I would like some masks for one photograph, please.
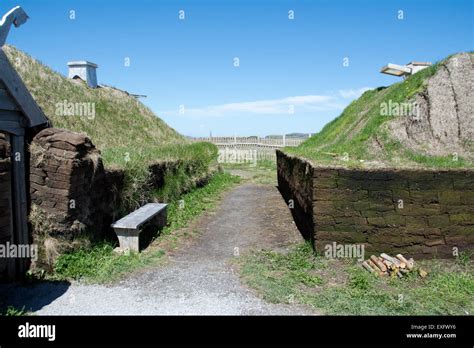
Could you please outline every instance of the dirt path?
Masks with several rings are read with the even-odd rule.
[[[252,248],[262,248],[285,249],[292,244],[301,241],[300,235],[294,224],[289,212],[276,188],[272,186],[246,183],[226,193],[218,209],[205,215],[192,226],[193,230],[198,230],[199,234],[191,243],[181,248],[169,257],[168,263],[131,276],[111,286],[73,284],[63,289],[53,288],[58,285],[42,284],[26,288],[4,288],[4,294],[9,298],[8,302],[20,308],[24,306],[40,315],[113,315],[117,314],[138,315],[193,315],[208,314],[237,315],[268,314],[312,314],[307,308],[294,305],[276,305],[267,303],[261,299],[252,291],[244,287],[233,269],[231,260]]]

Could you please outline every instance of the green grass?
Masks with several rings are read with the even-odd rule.
[[[474,163],[467,159],[459,157],[455,162],[451,156],[432,156],[421,153],[414,153],[405,149],[404,145],[391,138],[384,126],[386,122],[393,120],[396,116],[385,116],[380,113],[382,103],[401,103],[410,102],[413,97],[425,88],[425,81],[436,73],[440,62],[409,77],[405,81],[396,83],[386,88],[380,88],[367,91],[358,99],[354,101],[335,119],[329,123],[318,133],[296,148],[285,148],[285,152],[307,158],[317,164],[326,165],[334,165],[348,167],[365,167],[371,162],[376,161],[388,167],[412,166],[419,167],[450,168],[474,168]],[[383,146],[383,150],[375,151],[372,145],[376,138]]]
[[[165,254],[165,250],[159,247],[162,243],[172,241],[175,245],[179,243],[179,235],[174,235],[176,231],[186,226],[204,212],[215,207],[222,192],[239,182],[237,177],[224,173],[216,173],[205,187],[196,188],[168,205],[168,225],[156,236],[156,240],[142,253],[131,253],[127,255],[116,254],[113,250],[115,246],[110,243],[104,242],[99,243],[89,248],[84,248],[59,256],[55,265],[54,273],[50,278],[57,280],[81,280],[85,282],[99,283],[110,282],[118,279],[124,275],[141,268],[159,263]]]
[[[27,311],[26,313],[24,305],[23,308],[19,309],[12,306],[8,306],[5,310],[0,312],[0,317],[1,315],[8,316],[22,316],[27,315]]]
[[[151,253],[141,254],[131,253],[128,255],[118,255],[113,251],[114,246],[105,242],[103,242],[88,249],[80,249],[73,252],[61,255],[57,260],[55,265],[54,274],[51,278],[58,280],[80,280],[96,282],[104,282],[117,279],[124,274],[141,267],[153,264],[160,260],[165,253],[161,250]]]
[[[257,164],[247,163],[226,163],[220,164],[223,169],[228,172],[236,174],[242,177],[246,181],[258,184],[267,185],[277,185],[277,181],[276,162],[268,160],[263,160],[256,163]]]
[[[150,148],[131,148],[122,147],[110,149],[103,151],[104,163],[110,167],[117,167],[124,170],[125,176],[125,187],[122,193],[121,206],[118,210],[124,213],[137,208],[145,203],[153,200],[168,201],[175,199],[183,193],[192,189],[200,179],[210,176],[213,169],[216,165],[218,147],[210,143],[203,143],[179,144]],[[173,170],[165,173],[164,186],[156,189],[151,181],[150,165],[157,162],[173,162]]]
[[[353,261],[341,260],[330,260],[314,254],[309,243],[293,248],[287,255],[271,251],[255,251],[238,259],[242,279],[251,287],[256,289],[267,300],[274,303],[289,303],[294,302],[308,305],[325,314],[348,315],[459,315],[474,314],[474,270],[472,262],[464,259],[460,262],[441,260],[428,260],[416,262],[429,271],[428,277],[423,279],[415,273],[401,279],[392,279],[375,277]]]
[[[172,202],[169,207],[169,211],[168,226],[163,230],[163,234],[168,234],[187,225],[191,221],[203,213],[203,212],[214,208],[219,200],[219,194],[241,181],[238,177],[225,173],[217,173],[210,181],[207,185],[201,188],[198,188],[185,195],[179,200]]]
[[[196,143],[167,145],[151,147],[142,147],[138,146],[128,147],[121,146],[112,148],[108,148],[102,151],[102,156],[106,165],[115,165],[120,168],[129,168],[140,163],[150,164],[158,161],[171,161],[178,159],[185,161],[194,160],[198,160],[206,165],[217,158],[217,147],[211,143],[201,142]]]
[[[266,160],[260,160],[255,163],[221,163],[221,166],[225,169],[243,169],[254,168],[261,169],[276,170],[276,161]]]

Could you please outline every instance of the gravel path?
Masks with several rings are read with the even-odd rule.
[[[252,248],[263,248],[284,249],[301,239],[288,210],[275,187],[251,184],[245,184],[235,188],[226,194],[216,212],[206,214],[191,227],[200,232],[191,243],[183,247],[169,257],[169,262],[130,276],[119,282],[110,286],[96,285],[44,283],[28,287],[4,286],[0,288],[0,295],[6,297],[8,303],[20,308],[24,307],[39,315],[264,315],[314,314],[308,308],[292,305],[269,304],[260,298],[251,290],[242,285],[230,262],[236,253],[243,253]]]

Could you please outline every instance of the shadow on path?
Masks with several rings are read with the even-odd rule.
[[[4,312],[9,306],[29,312],[35,312],[50,304],[60,297],[66,292],[70,285],[70,282],[48,281],[42,281],[29,285],[7,284],[0,284],[0,312]]]

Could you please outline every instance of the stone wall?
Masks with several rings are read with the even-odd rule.
[[[307,162],[301,159],[287,155],[282,152],[277,150],[278,176],[278,187],[287,204],[291,210],[295,223],[300,231],[307,240],[312,240],[314,236],[313,213],[313,204],[312,200],[313,192],[312,180],[313,176],[313,167]]]
[[[113,218],[113,209],[116,204],[116,192],[107,178],[109,173],[105,171],[99,152],[87,136],[62,129],[49,128],[42,131],[35,136],[30,146],[31,159],[30,164],[30,193],[33,212],[38,213],[37,219],[46,219],[45,224],[40,221],[32,221],[38,231],[41,225],[48,229],[47,233],[52,236],[58,236],[71,240],[86,229],[94,229],[99,234],[108,229]],[[115,178],[121,174],[111,172],[109,178]]]
[[[308,163],[303,160],[278,152],[278,167],[279,185],[285,200],[311,201],[312,218],[309,217],[307,206],[301,213],[293,212],[294,216],[304,216],[307,225],[311,223],[315,249],[322,250],[327,243],[362,243],[366,245],[366,250],[374,252],[402,252],[415,257],[452,257],[454,246],[460,251],[474,250],[474,171],[470,170],[363,170],[354,170],[338,168],[319,168],[305,169]],[[312,185],[312,191],[300,188]],[[302,179],[307,183],[296,183]],[[302,209],[295,204],[295,209]]]
[[[196,187],[201,187],[205,185],[215,173],[217,169],[212,167],[207,168],[203,168],[200,159],[190,159],[186,160],[162,160],[149,164],[150,178],[149,185],[155,192],[160,201],[167,201],[178,198],[177,196],[188,192]],[[167,184],[169,184],[166,179],[174,179],[175,181],[174,185],[177,190],[174,192],[174,196],[168,196],[170,195],[164,192],[157,193]]]
[[[10,151],[10,146],[4,133],[0,133],[0,244],[4,244],[8,241],[11,241],[12,236],[11,203],[11,174]],[[0,258],[0,279],[6,276],[7,266],[7,260],[4,258]]]

